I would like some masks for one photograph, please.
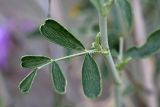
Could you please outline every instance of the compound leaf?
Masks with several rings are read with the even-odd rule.
[[[100,73],[97,65],[93,58],[88,54],[85,57],[84,64],[83,62],[82,75],[82,80],[83,90],[85,95],[90,98],[95,98],[101,94],[101,75]]]
[[[60,45],[64,47],[76,50],[83,50],[85,49],[81,42],[77,39],[68,31],[61,25],[57,22],[53,20],[49,19],[45,21],[45,25],[44,23],[40,28],[41,34],[45,36],[49,41]]]

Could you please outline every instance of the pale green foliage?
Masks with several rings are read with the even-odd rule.
[[[135,58],[141,58],[148,57],[155,54],[156,53],[160,51],[160,30],[158,30],[154,32],[150,34],[150,35],[146,41],[142,46],[138,47],[133,47],[129,49],[126,53],[127,58],[128,57]]]
[[[129,1],[127,0],[115,0],[115,2],[119,16],[119,20],[120,22],[118,23],[122,24],[124,24],[120,26],[124,27],[125,31],[128,31],[126,32],[130,31],[131,27],[132,29],[133,19],[133,14],[131,5]]]

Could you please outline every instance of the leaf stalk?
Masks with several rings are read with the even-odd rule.
[[[63,57],[55,59],[51,59],[50,62],[47,63],[37,68],[39,69],[43,68],[43,67],[52,63],[53,62],[57,62],[62,60],[69,59],[75,57],[84,55],[90,53],[88,54],[99,53],[104,54],[108,54],[108,51],[104,50],[102,51],[98,51],[94,49],[95,50],[86,50],[82,52],[70,55]]]

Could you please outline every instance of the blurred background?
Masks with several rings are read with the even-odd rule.
[[[91,100],[83,96],[81,81],[81,69],[83,60],[82,56],[61,62],[60,64],[68,81],[67,93],[63,95],[56,94],[53,89],[49,72],[49,67],[46,67],[39,71],[38,75],[33,85],[31,92],[27,94],[21,94],[18,89],[18,85],[22,78],[28,74],[30,70],[21,68],[20,63],[20,57],[23,55],[44,55],[57,58],[74,53],[72,51],[65,49],[55,44],[51,44],[41,36],[38,30],[39,27],[47,17],[49,4],[47,0],[0,0],[0,107],[115,107],[113,87],[113,82],[109,72],[102,56],[94,56],[98,63],[102,72],[103,84],[103,91],[101,96],[95,100]],[[124,107],[160,107],[159,100],[160,102],[160,55],[158,54],[149,58],[139,60],[135,60],[129,63],[125,68],[123,75],[122,74],[125,85],[123,96],[124,96]],[[52,0],[50,4],[51,6],[51,17],[59,22],[72,32],[72,33],[84,43],[86,47],[90,47],[90,45],[94,40],[95,36],[99,30],[98,23],[98,17],[97,12],[89,1],[90,0]],[[145,41],[148,35],[156,29],[160,28],[160,0],[129,0],[132,6],[134,15],[134,23],[131,32],[125,38],[125,50],[134,45],[142,45]],[[119,39],[121,29],[121,25],[118,25],[118,18],[114,6],[109,15],[108,21],[109,43],[115,57],[118,49]]]

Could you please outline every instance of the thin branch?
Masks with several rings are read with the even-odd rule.
[[[102,41],[103,39],[102,43],[104,47],[108,49],[109,54],[107,55],[105,55],[107,63],[108,63],[108,67],[110,67],[110,68],[114,82],[115,82],[115,96],[116,94],[115,99],[116,107],[122,107],[123,104],[122,99],[122,85],[121,87],[122,82],[118,71],[117,70],[111,54],[108,41],[108,37],[107,24],[107,16],[102,15],[99,11],[99,21],[100,33],[102,37]]]
[[[103,51],[89,50],[85,50],[85,51],[75,54],[70,55],[63,57],[55,59],[51,59],[50,62],[47,63],[37,68],[39,69],[43,68],[45,66],[50,64],[54,62],[56,62],[67,59],[75,57],[80,56],[87,54],[99,53],[104,54],[108,54],[108,51]]]
[[[109,67],[110,67],[113,78],[115,83],[117,84],[121,84],[121,81],[120,76],[116,68],[112,57],[111,54],[109,47],[108,40],[107,24],[107,17],[105,16],[101,16],[103,15],[99,14],[99,21],[100,31],[102,38],[103,41],[102,42],[104,47],[108,49],[109,54],[104,56],[106,57],[106,60],[107,62]]]
[[[51,16],[51,0],[48,0],[48,12],[47,17],[50,18]]]
[[[125,38],[121,37],[119,39],[119,45],[120,43],[119,48],[119,57],[118,58],[120,62],[123,58],[123,51],[124,39]]]

